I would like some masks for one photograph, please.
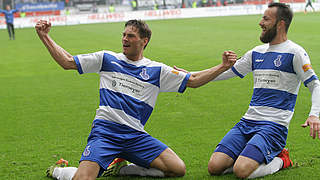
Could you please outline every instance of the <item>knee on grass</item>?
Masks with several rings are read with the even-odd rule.
[[[244,164],[240,164],[238,163],[234,165],[233,169],[233,173],[239,178],[244,179],[249,177],[252,172],[253,171]]]
[[[221,175],[224,171],[226,168],[222,166],[220,166],[222,165],[214,161],[210,161],[208,164],[208,171],[210,175]]]
[[[167,176],[176,177],[181,177],[185,175],[186,173],[186,167],[184,163],[182,162],[179,163],[174,166],[175,167],[171,169],[166,171],[165,173]]]

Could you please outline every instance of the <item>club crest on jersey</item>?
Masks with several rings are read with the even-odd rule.
[[[141,78],[145,80],[147,80],[151,77],[147,74],[147,69],[145,68],[143,68],[141,73],[140,74]]]
[[[281,64],[281,59],[282,55],[278,55],[277,57],[278,58],[274,60],[274,64],[276,67],[280,67],[282,63]]]
[[[83,153],[83,156],[89,156],[90,154],[90,149],[89,151],[90,145],[88,145],[85,149]]]

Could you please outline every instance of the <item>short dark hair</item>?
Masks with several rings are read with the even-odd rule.
[[[144,48],[146,48],[146,47],[148,44],[151,38],[152,32],[151,30],[145,22],[141,20],[139,20],[133,19],[135,20],[130,20],[125,23],[125,27],[130,26],[132,26],[138,29],[138,31],[140,38],[148,38],[148,41]]]
[[[285,23],[286,32],[288,32],[289,27],[291,23],[293,17],[293,13],[289,5],[288,5],[284,3],[271,3],[267,6],[270,8],[272,7],[276,7],[277,9],[276,15],[277,21],[278,23],[281,20],[283,20]]]

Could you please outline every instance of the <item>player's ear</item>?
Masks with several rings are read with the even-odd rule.
[[[144,45],[146,45],[148,43],[149,39],[146,37],[142,40],[144,41]]]
[[[149,40],[146,36],[144,39],[143,37],[143,46],[146,47],[147,43],[148,45]]]
[[[283,29],[284,31],[286,27],[285,22],[284,20],[280,20],[278,23],[277,28],[278,26],[278,30]]]

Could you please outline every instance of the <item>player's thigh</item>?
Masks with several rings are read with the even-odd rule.
[[[236,176],[240,178],[245,178],[247,177],[258,168],[260,164],[265,163],[267,164],[272,161],[273,158],[279,154],[285,145],[287,136],[287,128],[283,126],[270,122],[264,122],[264,125],[255,126],[254,130],[255,132],[246,145],[237,159],[234,165],[233,170]]]
[[[155,159],[151,162],[150,167],[156,168],[162,171],[168,176],[184,176],[186,172],[186,168],[184,163],[178,156],[174,151],[169,148],[167,148]]]
[[[233,127],[223,138],[219,143],[214,151],[214,152],[211,157],[208,164],[208,172],[212,175],[218,175],[223,173],[227,168],[231,167],[236,160],[248,141],[244,134],[241,131],[239,127],[239,123]]]
[[[106,170],[109,165],[123,150],[123,144],[126,140],[120,139],[123,135],[122,129],[125,129],[122,125],[112,122],[104,120],[97,119],[93,120],[92,129],[88,138],[87,144],[83,152],[81,157],[80,162],[85,161],[90,161],[95,162],[99,164],[101,168],[100,174],[105,170]]]
[[[219,152],[223,153],[227,155],[235,161],[245,147],[248,141],[248,139],[244,133],[243,135],[243,133],[238,126],[239,125],[235,125],[223,138],[216,147],[215,151],[214,149],[213,157],[215,157],[215,153],[218,152]],[[220,157],[220,153],[217,153],[217,156]]]
[[[87,145],[84,150],[80,159],[80,162],[86,161],[98,163],[101,168],[99,175],[104,171],[101,170],[106,170],[109,165],[122,151],[122,149],[120,145],[115,142],[111,141],[110,139],[96,138],[91,138],[93,139],[89,139]]]
[[[147,168],[151,167],[159,169],[164,172],[166,176],[183,176],[185,173],[185,165],[183,161],[166,145],[157,139],[146,133],[142,132],[136,132],[130,136],[130,141],[124,142],[124,149],[122,153],[120,153],[119,157],[128,160],[128,161],[143,167]]]
[[[260,164],[266,162],[266,158],[265,153],[261,150],[268,146],[268,144],[264,138],[258,134],[255,134],[251,139],[246,146],[239,156],[234,165],[233,170],[235,175],[240,178],[246,178],[251,174],[258,168]]]
[[[248,142],[246,148],[252,146],[253,148],[252,152],[247,154],[246,156],[257,161],[261,163],[265,162],[267,164],[273,160],[282,150],[285,147],[286,143],[286,135],[283,135],[281,130],[277,130],[273,129],[273,131],[267,130],[263,130],[253,136]],[[243,155],[243,152],[240,154]],[[260,160],[263,158],[263,161]],[[255,153],[251,153],[253,152],[257,152]],[[258,156],[258,159],[254,159],[257,158]]]
[[[152,161],[153,161],[158,157],[159,157],[162,152],[168,148],[169,147],[157,139],[146,133],[138,131],[132,134],[131,134],[129,139],[123,143],[123,149],[119,156],[121,158],[128,160],[128,161],[140,166],[147,168],[149,168]]]
[[[100,165],[98,163],[91,161],[81,161],[77,170],[73,178],[73,180],[78,180],[82,179],[91,180],[95,180],[97,177],[100,170]]]

